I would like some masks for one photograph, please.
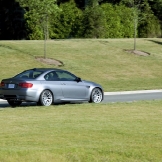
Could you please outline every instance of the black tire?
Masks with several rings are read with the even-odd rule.
[[[38,105],[36,106],[42,106],[41,101],[40,103],[40,98],[39,100],[36,104]]]
[[[16,107],[21,105],[22,101],[12,100],[7,100],[8,104],[12,107]]]
[[[50,106],[53,102],[53,96],[50,90],[45,90],[41,93],[40,98],[40,102],[42,106]],[[39,102],[38,101],[38,103],[39,103]]]
[[[93,103],[100,103],[103,99],[103,95],[102,91],[98,88],[94,88],[92,91],[90,98],[90,101],[88,102]]]

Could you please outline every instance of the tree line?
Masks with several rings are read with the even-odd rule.
[[[0,0],[0,40],[14,40],[27,39],[31,40],[52,39],[82,38],[121,38],[146,37],[144,38],[153,37],[161,37],[162,25],[162,0],[6,0]]]

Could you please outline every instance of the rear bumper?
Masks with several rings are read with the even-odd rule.
[[[27,101],[37,102],[39,99],[39,95],[37,91],[35,90],[25,90],[25,89],[20,91],[18,90],[14,90],[0,89],[0,99],[9,100],[9,99],[12,100]]]

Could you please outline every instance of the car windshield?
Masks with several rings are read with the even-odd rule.
[[[20,78],[27,79],[35,79],[36,78],[43,73],[42,71],[28,70],[26,71],[25,71],[13,77],[13,78],[22,79]]]

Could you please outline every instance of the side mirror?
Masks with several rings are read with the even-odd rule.
[[[81,82],[81,78],[78,77],[74,80],[77,82]]]

